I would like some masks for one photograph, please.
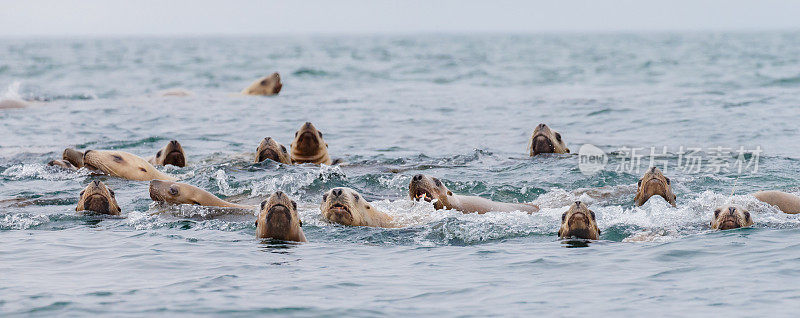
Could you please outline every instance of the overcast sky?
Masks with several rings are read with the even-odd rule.
[[[339,0],[318,1],[302,0],[267,1],[245,0],[210,1],[204,0],[87,0],[81,1],[59,0],[0,0],[0,36],[60,35],[169,35],[248,34],[383,33],[457,32],[580,32],[694,30],[758,30],[777,29],[800,30],[800,1],[748,0],[617,0],[603,1],[573,0],[527,1],[488,0],[476,1],[441,1],[431,0],[375,1]]]

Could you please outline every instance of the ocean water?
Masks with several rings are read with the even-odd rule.
[[[495,316],[584,316],[794,316],[800,306],[800,218],[755,200],[748,192],[775,189],[800,194],[796,175],[800,169],[800,32],[757,33],[322,36],[227,38],[143,38],[3,39],[0,43],[0,88],[4,97],[32,100],[29,108],[0,110],[0,311],[3,316],[199,316]],[[173,138],[179,140],[188,154],[188,167],[161,170],[231,201],[254,204],[279,189],[298,201],[308,244],[256,240],[253,215],[226,215],[210,208],[153,204],[145,183],[59,170],[45,165],[65,148],[123,150],[147,157]],[[454,192],[510,202],[534,202],[543,207],[539,213],[463,214],[408,200],[408,182],[417,172],[439,177]],[[259,141],[268,135],[288,146],[296,130],[310,120],[324,133],[331,155],[345,162],[337,166],[281,165],[273,162],[251,163]],[[398,229],[356,228],[329,224],[320,217],[319,206],[323,192],[338,186],[352,187],[395,219]],[[586,201],[597,216],[602,235],[599,241],[564,241],[556,237],[561,215],[574,200]],[[675,209],[658,197],[638,208],[633,205],[636,183],[650,163],[652,146],[678,197]],[[79,191],[97,178],[115,190],[122,217],[105,217],[75,214]],[[573,154],[527,157],[526,143],[535,125],[546,123],[561,133]],[[752,228],[713,232],[708,225],[714,207],[730,201],[748,208],[756,221]],[[280,71],[285,86],[278,97],[248,97],[235,95],[253,80]],[[579,150],[583,144],[593,144],[607,153],[605,169],[590,176],[581,172]],[[690,147],[703,149],[702,169],[679,164]],[[708,149],[729,149],[718,172]],[[182,88],[195,93],[188,97],[161,97],[159,91]],[[645,155],[638,164],[629,148]]]

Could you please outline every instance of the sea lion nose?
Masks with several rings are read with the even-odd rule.
[[[655,172],[657,168],[654,166],[650,167],[650,172]]]
[[[339,195],[340,197],[343,191],[340,189],[333,189],[332,192],[333,195],[338,197]]]
[[[285,194],[281,191],[276,191],[275,194],[277,197],[280,197],[284,195]]]
[[[730,214],[733,215],[735,214],[735,208],[733,207],[729,207],[729,209],[728,209]]]
[[[99,180],[95,180],[92,182],[93,186],[100,186],[100,182]]]
[[[583,203],[580,201],[575,201],[575,205],[578,206],[579,206]]]
[[[312,123],[310,122],[305,122],[304,127],[308,127],[312,126]]]
[[[544,123],[540,123],[537,127],[538,128],[542,128],[546,126]]]
[[[415,175],[414,175],[412,179],[415,181],[417,181],[421,180],[423,176],[421,175],[423,174],[417,174]]]
[[[178,141],[176,140],[172,140],[171,139],[170,144],[175,145],[179,144],[178,143]]]

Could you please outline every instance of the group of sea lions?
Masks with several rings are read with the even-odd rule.
[[[176,204],[189,204],[215,207],[254,210],[256,206],[242,205],[225,201],[200,188],[179,181],[175,178],[159,171],[155,166],[172,165],[182,167],[186,165],[186,154],[178,141],[172,140],[148,160],[127,152],[108,150],[86,150],[82,152],[69,148],[65,150],[60,160],[52,160],[51,165],[74,170],[84,168],[96,173],[138,181],[150,181],[149,193],[152,200]],[[538,212],[540,207],[531,203],[515,203],[497,202],[482,197],[453,194],[439,178],[421,174],[411,176],[408,191],[410,200],[429,202],[436,209],[452,210],[468,213],[506,212],[519,211],[530,213]],[[309,163],[330,165],[336,163],[331,159],[322,133],[311,122],[306,122],[296,132],[289,149],[270,137],[263,138],[256,150],[255,163],[270,160],[284,164],[296,164]],[[391,216],[375,208],[353,188],[336,187],[324,193],[319,207],[323,218],[330,222],[349,226],[396,227]],[[256,237],[302,242],[306,241],[296,203],[285,192],[277,191],[261,202],[256,222]],[[595,213],[583,202],[577,200],[563,213],[558,235],[563,238],[598,239],[601,232],[597,225]],[[640,207],[652,197],[660,196],[675,208],[677,198],[672,189],[672,182],[656,167],[650,167],[639,181],[634,201]],[[100,181],[94,180],[82,191],[76,210],[119,215],[121,210],[116,201],[114,192]],[[529,138],[528,151],[530,156],[551,153],[570,153],[561,135],[544,124],[539,124]],[[710,224],[711,228],[725,230],[753,225],[752,215],[742,207],[726,204],[715,209]],[[756,198],[790,214],[800,213],[800,197],[779,191],[761,191],[753,194]]]

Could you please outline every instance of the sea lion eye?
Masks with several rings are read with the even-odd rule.
[[[258,220],[255,221],[255,225],[257,228],[258,224]]]
[[[562,223],[566,220],[567,212],[564,212],[562,215]]]
[[[716,209],[714,212],[715,219],[717,217],[718,217],[721,211],[720,209]]]
[[[358,202],[360,198],[359,195],[354,193],[353,196],[356,202]]]
[[[744,212],[745,220],[750,220],[751,217],[749,212],[746,211]]]
[[[267,203],[267,201],[265,200],[261,202],[260,207],[262,209],[262,211]]]
[[[297,203],[295,201],[291,201],[292,205],[295,210],[297,210]]]
[[[318,131],[318,133],[319,137],[323,137],[323,133],[320,131]]]
[[[83,196],[85,192],[85,190],[82,190],[79,194],[79,196]]]
[[[177,195],[179,193],[178,189],[177,189],[174,187],[170,187],[168,191],[169,193],[169,194],[173,195]]]
[[[113,160],[117,162],[122,162],[123,160],[123,158],[122,157],[117,155],[113,155]]]
[[[442,186],[442,182],[438,179],[437,178],[433,178],[435,185],[438,187]]]
[[[297,137],[298,133],[297,131],[295,134],[295,137]]]
[[[113,190],[109,189],[108,190],[109,192],[112,197],[115,197],[115,192]]]
[[[159,150],[156,155],[156,157],[160,157],[162,155],[162,151],[160,150]]]
[[[596,216],[594,212],[590,210],[590,214],[593,220],[596,220]]]
[[[669,178],[665,177],[666,182],[668,185],[671,184],[671,180]]]
[[[288,152],[286,147],[282,145],[281,144],[281,148],[284,153]]]
[[[265,78],[265,80],[262,80],[260,83],[260,85],[265,86],[269,83],[268,82]]]
[[[322,198],[323,198],[323,201],[327,201],[328,195],[329,194],[325,193]]]
[[[642,180],[643,179],[639,179],[638,182],[638,186],[641,186]]]
[[[559,141],[563,140],[562,139],[562,138],[560,134],[561,133],[555,133],[556,139]]]

